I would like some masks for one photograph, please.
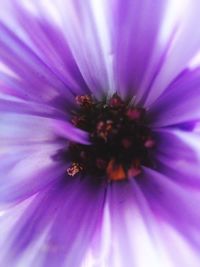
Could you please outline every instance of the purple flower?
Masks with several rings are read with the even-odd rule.
[[[150,0],[103,0],[27,1],[1,0],[0,21],[0,176],[0,266],[5,267],[147,267],[199,266],[200,234],[200,210],[199,206],[200,196],[200,140],[198,131],[198,123],[200,116],[200,69],[192,63],[200,48],[200,29],[198,25],[200,2],[196,0],[184,1]]]

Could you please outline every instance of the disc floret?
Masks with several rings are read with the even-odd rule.
[[[115,181],[124,180],[141,174],[142,170],[141,165],[150,165],[150,155],[151,151],[156,144],[146,120],[146,111],[144,108],[136,106],[130,104],[130,101],[123,101],[118,94],[115,94],[107,100],[98,101],[89,95],[77,96],[76,99],[77,109],[73,112],[72,119],[72,123],[77,127],[89,133],[91,145],[85,145],[74,143],[70,143],[68,152],[72,163],[67,171],[69,176],[75,176],[81,173],[87,174],[101,179],[103,177],[108,180]]]

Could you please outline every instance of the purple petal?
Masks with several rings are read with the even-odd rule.
[[[146,168],[144,168],[144,174],[143,179],[138,180],[138,183],[145,196],[150,207],[157,218],[161,220],[161,222],[167,222],[178,232],[187,240],[188,244],[198,251],[200,244],[198,232],[200,215],[200,210],[197,203],[199,202],[199,192],[191,188],[187,188],[173,181],[162,173]]]
[[[7,202],[20,201],[34,194],[56,180],[60,175],[66,171],[67,166],[64,166],[62,162],[55,161],[53,157],[64,145],[58,141],[54,133],[50,124],[51,120],[44,118],[23,115],[19,116],[2,113],[1,118],[0,145],[1,148],[0,153],[0,201],[5,203]]]
[[[111,56],[111,46],[108,39],[108,44],[105,48],[105,42],[107,42],[108,32],[108,27],[104,27],[104,30],[102,34],[102,23],[99,22],[97,14],[100,9],[95,12],[95,4],[91,1],[84,1],[77,0],[73,1],[66,1],[63,9],[63,3],[58,4],[59,14],[61,17],[63,25],[64,26],[63,31],[65,32],[68,43],[80,71],[88,87],[93,94],[97,97],[102,97],[102,95],[106,94],[110,88],[110,72],[112,72],[112,66],[110,67],[112,63]],[[100,8],[104,6],[102,2]],[[104,22],[105,17],[103,17]],[[102,14],[105,16],[105,13]]]
[[[0,47],[1,45],[0,55],[1,59],[17,76],[27,82],[25,83],[30,86],[29,93],[31,89],[33,94],[38,98],[42,98],[44,102],[47,97],[54,97],[58,95],[58,93],[62,93],[62,95],[66,100],[67,104],[68,103],[72,94],[69,89],[49,68],[30,48],[13,32],[7,27],[4,24],[0,23]]]
[[[76,142],[82,144],[88,145],[90,144],[89,137],[88,133],[75,127],[70,123],[63,121],[54,120],[56,121],[52,123],[52,125],[54,129],[56,134],[61,136],[67,139],[68,140]]]
[[[173,28],[173,24],[176,29],[176,33],[171,43],[170,49],[168,52],[166,60],[163,63],[160,69],[160,72],[152,87],[148,98],[145,105],[151,105],[160,95],[167,87],[188,65],[193,57],[199,52],[200,42],[200,29],[197,25],[199,20],[200,1],[185,1],[181,4],[177,1],[171,1],[170,7],[167,14],[166,19],[166,23],[169,26],[163,29],[163,34],[169,31]],[[195,36],[193,33],[195,28]]]
[[[70,88],[74,93],[79,94],[83,94],[89,91],[85,83],[77,66],[74,58],[70,50],[66,40],[64,34],[59,27],[54,23],[44,17],[37,17],[32,14],[26,10],[21,5],[14,3],[14,7],[13,7],[16,18],[21,27],[30,38],[33,43],[33,49],[36,54],[43,60],[57,77],[65,83],[67,88]]]
[[[8,257],[4,257],[4,264],[12,264],[15,262],[23,263],[23,253],[27,252],[27,258],[31,251],[36,253],[34,260],[27,266],[55,266],[59,267],[64,266],[79,266],[85,253],[90,243],[102,212],[104,191],[103,188],[91,188],[87,182],[82,182],[78,180],[74,180],[69,183],[63,183],[41,193],[37,195],[19,219],[17,223],[19,227],[11,229],[10,235],[10,239],[7,245],[7,254],[5,253]],[[34,244],[46,233],[43,241],[36,249]],[[23,264],[26,266],[26,262]]]
[[[200,110],[199,106],[200,100],[200,68],[192,71],[186,71],[175,80],[169,87],[164,94],[160,96],[154,104],[150,108],[150,116],[152,119],[154,127],[155,126],[161,127],[181,123],[188,122],[194,120],[200,119]]]
[[[152,266],[161,267],[163,258],[161,256],[165,252],[164,248],[161,248],[161,243],[165,240],[160,240],[159,229],[159,223],[150,209],[143,193],[137,184],[135,180],[130,180],[125,183],[113,183],[108,187],[107,191],[101,228],[97,230],[91,247],[85,261],[85,266],[92,266],[92,262],[95,267],[108,266],[125,266],[129,267],[136,266],[148,266],[149,262],[151,262]],[[169,257],[166,256],[165,261]]]
[[[7,95],[16,97],[20,99],[27,100],[38,101],[38,98],[34,95],[32,94],[32,90],[30,90],[30,85],[25,82],[24,80],[20,80],[16,77],[12,77],[12,76],[4,72],[0,72],[0,78],[1,84],[0,82],[1,89],[1,93],[7,94]]]
[[[159,44],[159,35],[162,27],[162,23],[167,4],[167,1],[161,1],[157,0],[152,2],[148,1],[139,1],[141,0],[134,1],[128,0],[125,5],[123,1],[113,1],[112,12],[115,15],[113,23],[113,39],[115,52],[116,56],[114,62],[115,74],[116,74],[115,78],[118,84],[118,89],[122,95],[127,96],[127,95],[136,96],[138,102],[147,92],[159,70],[160,66],[163,62],[169,44],[170,38],[166,42],[161,48]]]
[[[48,105],[36,103],[28,101],[19,100],[14,98],[15,99],[6,99],[0,95],[0,109],[1,113],[5,113],[9,114],[10,113],[15,114],[30,115],[47,118],[63,118],[68,116],[63,113],[63,112],[56,109]]]
[[[43,189],[48,185],[56,181],[65,171],[66,167],[58,163],[53,161],[51,158],[55,152],[59,148],[50,149],[42,144],[43,149],[42,153],[39,145],[34,148],[39,151],[32,151],[25,148],[20,150],[18,149],[12,156],[7,152],[1,153],[0,158],[1,162],[0,173],[1,177],[0,198],[0,202],[3,203],[21,201],[33,195]]]
[[[199,190],[200,186],[200,169],[199,164],[200,152],[200,139],[199,135],[192,132],[185,132],[180,130],[164,129],[166,130],[161,130],[156,133],[157,147],[155,155],[157,163],[156,164],[156,168],[161,172],[168,176],[171,180],[182,185],[186,187],[191,186],[195,191],[195,189]]]

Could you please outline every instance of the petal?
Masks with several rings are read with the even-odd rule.
[[[79,94],[83,94],[89,91],[83,79],[67,43],[64,33],[51,17],[51,20],[41,14],[37,16],[33,14],[20,4],[15,2],[13,5],[13,11],[16,17],[16,20],[32,42],[31,47],[34,51],[48,66],[52,71],[59,79],[63,81],[67,88],[70,88],[74,93]]]
[[[159,74],[156,79],[151,89],[148,97],[146,101],[147,106],[151,105],[162,93],[175,78],[187,67],[194,56],[199,52],[200,42],[200,28],[196,27],[199,20],[199,16],[200,2],[195,0],[189,1],[175,1],[171,1],[171,2],[166,15],[165,24],[166,24],[163,30],[163,41],[161,38],[161,42],[163,42],[169,34],[167,34],[175,29],[176,33],[171,41],[170,48],[168,51],[166,59],[160,67]],[[194,33],[194,28],[195,29],[195,36]]]
[[[59,135],[67,139],[68,140],[80,143],[81,144],[89,145],[90,144],[89,137],[88,133],[75,127],[70,123],[63,121],[55,120],[52,125],[57,135]]]
[[[189,70],[182,73],[169,87],[164,94],[160,96],[154,104],[150,108],[149,113],[151,118],[153,122],[153,126],[163,127],[164,126],[174,125],[175,124],[189,122],[194,120],[198,120],[200,117],[200,110],[199,106],[200,96],[200,69],[195,69],[197,70],[189,71]]]
[[[27,100],[37,100],[35,101],[39,100],[33,95],[29,85],[23,80],[19,80],[16,76],[6,73],[6,71],[8,72],[8,70],[1,71],[0,72],[0,79],[1,93],[3,93],[9,96],[13,96],[20,99]]]
[[[57,140],[49,124],[49,120],[36,117],[26,116],[21,116],[2,114],[0,119],[1,121],[0,144],[1,149],[0,152],[0,159],[1,163],[0,168],[0,179],[1,183],[0,190],[0,203],[9,203],[23,200],[39,191],[49,184],[54,182],[59,176],[65,172],[66,168],[62,162],[54,160],[54,156],[59,150],[63,148],[63,143]]]
[[[144,175],[143,179],[137,181],[145,196],[150,207],[153,212],[158,219],[167,223],[173,227],[175,231],[179,232],[182,236],[188,243],[197,252],[199,249],[200,244],[200,240],[198,232],[199,227],[200,211],[197,203],[199,202],[199,191],[197,191],[192,188],[187,188],[177,183],[163,174],[159,172],[146,168],[144,168]]]
[[[23,81],[28,87],[29,85],[28,93],[34,95],[34,98],[41,102],[47,102],[60,95],[61,93],[63,98],[65,98],[66,103],[70,103],[73,98],[73,94],[69,89],[50,69],[42,59],[35,54],[17,35],[6,26],[2,23],[0,23],[0,47],[1,45],[0,55],[1,61],[15,74],[18,79]],[[4,82],[6,82],[2,76]]]
[[[136,96],[137,102],[145,94],[147,89],[151,86],[152,81],[157,73],[159,69],[168,47],[168,41],[162,48],[159,44],[159,37],[166,8],[168,1],[161,1],[157,0],[152,2],[147,0],[143,1],[134,1],[128,0],[125,5],[123,1],[117,0],[119,1],[112,1],[112,17],[114,12],[113,31],[113,39],[115,56],[114,60],[115,76],[117,83],[118,89],[122,95],[127,96],[127,95]]]
[[[1,162],[2,164],[0,169],[1,179],[0,198],[0,202],[4,204],[14,202],[18,202],[23,200],[29,197],[42,190],[50,184],[55,182],[60,176],[65,173],[66,167],[56,162],[52,162],[51,157],[56,150],[50,152],[46,149],[43,153],[31,153],[19,152],[11,157],[8,153],[1,154]]]
[[[67,117],[63,112],[49,105],[42,104],[23,100],[19,100],[18,98],[8,98],[4,95],[0,93],[0,112],[6,114],[10,114],[8,113],[15,114],[29,115],[36,116],[45,118],[63,118]]]
[[[9,233],[11,238],[4,249],[5,255],[3,263],[11,266],[16,262],[22,266],[55,266],[59,267],[64,266],[79,266],[91,240],[102,211],[104,189],[100,188],[91,188],[86,181],[74,180],[68,183],[63,182],[54,187],[52,187],[35,197],[31,203],[18,220],[16,225]],[[42,236],[44,236],[43,242],[37,243]],[[35,256],[33,259],[31,256],[32,252]],[[27,263],[27,260],[33,260]],[[25,252],[26,257],[23,256]]]
[[[193,132],[189,132],[173,129],[164,129],[156,132],[157,147],[155,155],[156,159],[156,169],[169,177],[169,179],[186,187],[191,187],[195,190],[199,190],[200,182],[200,168],[199,164],[200,156],[200,139],[199,134]]]
[[[101,226],[97,230],[90,248],[85,258],[82,266],[94,267],[111,266],[119,267],[124,266],[131,267],[133,266],[142,267],[150,265],[157,267],[163,266],[167,267],[178,266],[182,266],[187,267],[192,262],[193,266],[198,267],[199,261],[199,257],[198,253],[195,254],[191,247],[187,244],[182,236],[169,225],[163,221],[157,216],[155,216],[154,212],[149,205],[148,200],[135,179],[124,183],[117,184],[115,183],[108,187],[107,192]]]
[[[63,7],[63,2],[58,3],[59,14],[62,18],[63,30],[65,32],[68,43],[80,71],[87,85],[92,93],[99,98],[108,93],[111,87],[112,79],[110,76],[112,71],[112,67],[110,67],[112,63],[111,46],[108,33],[108,28],[106,24],[106,13],[104,13],[104,1],[87,1],[76,0],[74,1],[65,1],[64,8]],[[102,25],[104,26],[102,30]]]
[[[83,4],[80,0],[75,1],[55,2],[53,5],[49,2],[47,7],[44,2],[36,1],[26,5],[19,1],[11,2],[8,9],[4,3],[7,12],[12,13],[15,18],[14,22],[10,24],[2,13],[3,23],[2,28],[8,25],[12,28],[15,23],[19,33],[20,39],[10,40],[10,36],[1,44],[5,46],[2,56],[5,63],[11,67],[21,76],[25,73],[28,78],[28,73],[22,68],[23,64],[16,64],[20,61],[14,62],[13,58],[17,59],[16,48],[11,50],[7,48],[15,42],[15,47],[17,46],[21,52],[21,62],[25,63],[28,56],[34,64],[39,60],[40,71],[43,79],[56,83],[56,89],[64,94],[68,93],[68,101],[70,96],[69,90],[76,94],[81,92],[90,90],[95,96],[99,97],[106,93],[111,87],[113,82],[112,75],[112,59],[110,55],[111,51],[108,35],[104,33],[109,29],[104,22],[103,32],[99,14],[99,8],[91,2],[87,1]],[[59,21],[58,24],[51,20],[56,16]],[[49,71],[52,75],[52,77],[47,78]],[[13,57],[8,56],[12,53],[14,53]],[[105,35],[107,40],[105,46]],[[98,6],[102,8],[102,3]],[[19,42],[23,43],[23,48]],[[45,66],[49,70],[44,70]],[[56,77],[57,81],[52,80]],[[47,11],[53,10],[53,17],[52,12]],[[9,55],[5,58],[5,54]]]

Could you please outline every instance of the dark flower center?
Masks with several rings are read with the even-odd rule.
[[[72,112],[72,123],[77,127],[89,133],[91,145],[84,145],[70,142],[68,152],[69,158],[71,162],[71,166],[67,169],[68,175],[75,176],[81,173],[95,177],[110,180],[124,180],[134,176],[138,176],[141,172],[141,165],[151,166],[150,158],[151,151],[155,144],[150,128],[147,126],[146,117],[146,112],[144,108],[134,106],[130,104],[130,101],[123,101],[116,93],[108,100],[97,101],[89,95],[77,96],[76,98],[77,110]]]

